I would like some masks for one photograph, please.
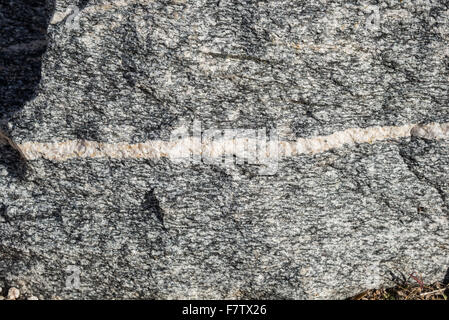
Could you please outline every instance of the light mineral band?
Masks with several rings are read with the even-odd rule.
[[[109,143],[81,140],[73,140],[47,143],[35,142],[27,142],[17,145],[13,144],[13,147],[18,148],[26,160],[46,159],[56,161],[65,161],[69,159],[82,158],[144,159],[157,159],[165,157],[175,159],[190,157],[194,155],[200,155],[208,158],[221,157],[225,154],[232,154],[238,157],[247,157],[249,151],[248,146],[260,145],[261,141],[248,138],[242,138],[211,140],[203,140],[193,137],[189,137],[173,141],[153,140],[141,143],[132,144],[126,143]],[[430,123],[422,125],[416,125],[412,124],[400,126],[392,126],[361,128],[352,128],[336,132],[330,135],[302,138],[292,141],[283,141],[273,140],[263,142],[266,150],[265,157],[289,157],[304,154],[317,154],[349,145],[399,139],[413,136],[432,140],[449,139],[449,123]],[[4,142],[13,143],[8,137],[3,137]]]

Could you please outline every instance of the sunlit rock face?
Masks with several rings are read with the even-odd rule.
[[[442,281],[449,266],[449,7],[442,1],[386,1],[378,5],[357,1],[161,1],[153,0],[18,1],[0,3],[0,288],[18,287],[22,295],[43,298],[139,298],[336,299],[350,297],[366,289],[392,285],[392,280],[419,273],[426,282]]]

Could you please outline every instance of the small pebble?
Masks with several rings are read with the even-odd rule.
[[[31,296],[27,299],[30,300],[39,300],[38,297],[34,296]]]
[[[15,300],[19,298],[20,294],[20,293],[19,289],[15,288],[16,287],[11,287],[8,292],[7,299],[10,300]]]

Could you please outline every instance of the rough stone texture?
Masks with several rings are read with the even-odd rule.
[[[428,282],[442,280],[449,266],[449,141],[413,137],[345,147],[317,154],[281,158],[276,175],[260,176],[256,165],[237,165],[233,167],[205,164],[179,164],[164,158],[155,160],[73,159],[62,162],[39,159],[23,164],[14,149],[0,144],[0,288],[17,287],[24,296],[75,298],[262,298],[292,299],[345,298],[365,289],[391,284],[392,278],[417,272]],[[0,96],[1,130],[16,143],[76,140],[137,143],[153,139],[169,140],[172,130],[197,118],[205,128],[278,128],[281,141],[329,134],[349,128],[379,126],[397,126],[412,123],[449,122],[449,6],[447,1],[388,1],[378,4],[361,1],[156,1],[144,0],[122,1],[14,1],[0,1]],[[65,282],[79,270],[80,288]],[[76,19],[68,9],[72,4],[81,9]],[[369,23],[375,13],[379,9],[379,25]]]

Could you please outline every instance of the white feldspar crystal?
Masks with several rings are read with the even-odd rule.
[[[19,289],[15,288],[16,287],[11,287],[8,292],[7,299],[10,300],[15,300],[19,298],[20,294],[20,293]]]

